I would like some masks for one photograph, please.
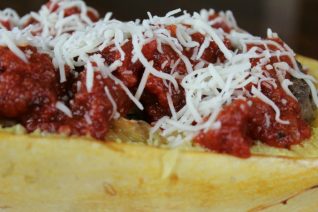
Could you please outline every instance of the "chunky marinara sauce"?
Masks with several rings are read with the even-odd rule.
[[[258,98],[252,97],[245,100],[236,100],[229,105],[225,106],[219,115],[218,120],[221,124],[221,128],[219,129],[202,132],[195,138],[195,142],[207,148],[245,158],[250,156],[250,148],[256,140],[260,141],[274,147],[285,148],[290,148],[291,145],[298,144],[305,139],[310,138],[311,134],[311,129],[308,123],[304,121],[301,115],[301,107],[297,100],[286,93],[281,86],[277,75],[273,67],[269,72],[272,78],[275,79],[276,86],[265,82],[261,84],[263,94],[274,102],[278,107],[281,113],[280,118],[285,121],[289,122],[288,124],[280,123],[275,119],[276,114],[270,105],[265,103]],[[279,62],[285,62],[291,65],[290,59],[285,56],[279,56]],[[267,65],[272,65],[278,61],[278,57],[272,57]],[[258,59],[250,60],[253,66],[257,65]],[[275,46],[269,46],[273,51],[278,50]],[[251,90],[251,84],[246,86],[246,90]],[[282,44],[281,39],[276,39],[275,42]],[[290,79],[291,77],[287,72],[285,78]],[[249,49],[256,45],[248,45]],[[262,46],[256,46],[260,48],[266,48]]]
[[[66,82],[60,83],[59,72],[55,69],[49,56],[39,52],[31,46],[19,47],[28,58],[28,62],[24,62],[6,47],[0,47],[0,117],[22,124],[30,132],[39,129],[46,132],[61,133],[72,135],[89,135],[97,139],[103,140],[108,132],[112,118],[120,116],[124,117],[134,112],[136,108],[119,83],[108,77],[103,76],[101,72],[93,72],[93,88],[88,92],[86,83],[87,71],[83,66],[72,70],[66,66]],[[256,139],[260,141],[275,147],[288,148],[293,144],[297,144],[311,135],[310,128],[301,115],[301,107],[297,100],[286,94],[278,82],[276,86],[263,82],[261,86],[264,95],[271,99],[280,109],[280,118],[290,124],[282,124],[276,120],[276,114],[272,107],[255,97],[235,100],[223,108],[217,119],[220,124],[220,128],[199,133],[194,139],[195,143],[212,150],[241,157],[250,157],[250,148]],[[171,116],[168,98],[168,93],[177,112],[186,104],[184,91],[181,86],[177,89],[172,86],[168,87],[161,78],[150,75],[147,81],[141,98],[141,102],[145,109],[139,112],[145,121],[152,123],[165,116]],[[186,66],[177,53],[168,44],[160,44],[160,51],[156,40],[151,40],[142,47],[142,52],[147,60],[152,62],[154,68],[168,74],[178,75],[177,81],[180,85],[182,79],[187,73]],[[130,38],[121,48],[126,55],[121,65],[112,74],[125,85],[132,93],[136,91],[146,68],[138,61],[132,63],[133,51],[133,45]],[[209,63],[224,62],[225,58],[215,42],[211,41],[209,45],[204,51],[201,58]],[[98,53],[109,66],[121,58],[120,52],[111,45]],[[187,57],[193,67],[200,62],[193,58],[194,48],[185,48],[182,53]],[[192,39],[201,45],[206,38],[200,32],[192,34]],[[219,22],[213,27],[221,28],[226,32],[230,32],[230,27],[224,22]],[[287,57],[274,58],[266,65],[272,65],[279,60],[287,63],[291,63]],[[81,13],[77,8],[71,8],[64,12],[66,16]],[[56,106],[61,103],[70,110],[70,114],[63,112]],[[172,36],[176,36],[176,28],[173,24],[167,27]],[[230,41],[224,38],[223,42],[228,49],[234,50]],[[272,78],[278,81],[277,75],[274,70],[268,70]],[[244,88],[250,92],[253,85],[249,84]],[[96,21],[97,17],[90,13],[91,21]],[[252,65],[257,65],[258,59],[251,60]],[[266,48],[262,46],[250,45],[248,47]],[[210,20],[218,17],[211,15]],[[274,46],[269,46],[272,50],[276,50]],[[278,39],[273,42],[283,43]],[[52,10],[56,10],[59,6],[55,6]],[[292,78],[287,73],[286,78]],[[32,19],[27,24],[32,24]]]

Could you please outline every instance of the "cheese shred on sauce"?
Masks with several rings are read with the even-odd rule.
[[[122,88],[140,110],[145,109],[140,100],[144,90],[149,76],[152,75],[162,79],[165,83],[170,84],[178,91],[180,85],[185,92],[186,105],[177,112],[173,104],[171,89],[167,97],[172,116],[164,117],[154,124],[152,132],[162,129],[161,134],[167,137],[171,146],[177,146],[190,140],[202,130],[217,129],[221,127],[217,119],[222,108],[237,99],[244,99],[249,95],[253,95],[272,107],[276,114],[275,120],[282,124],[289,124],[289,122],[281,119],[279,107],[263,94],[259,84],[265,82],[269,85],[274,85],[273,79],[268,76],[268,69],[275,69],[279,72],[283,70],[289,72],[293,77],[305,80],[311,89],[314,102],[318,107],[318,96],[314,85],[315,79],[301,72],[298,67],[295,58],[295,53],[286,45],[282,46],[273,40],[266,40],[246,33],[239,29],[232,12],[220,13],[218,18],[209,21],[209,16],[215,14],[214,10],[207,11],[203,10],[199,13],[190,14],[179,9],[168,12],[164,17],[154,16],[148,13],[149,18],[141,21],[122,22],[111,18],[111,13],[106,14],[104,18],[95,23],[88,17],[88,11],[98,16],[97,12],[80,0],[52,0],[50,6],[42,6],[39,12],[33,12],[21,18],[11,9],[0,10],[0,21],[9,21],[14,28],[10,31],[0,24],[0,45],[8,47],[12,52],[24,62],[28,64],[28,57],[19,47],[29,45],[36,47],[38,51],[50,55],[53,63],[60,73],[61,82],[66,81],[65,66],[73,70],[77,67],[86,67],[86,88],[88,92],[92,92],[94,84],[94,74],[99,71],[103,77],[109,78]],[[134,94],[112,73],[121,66],[126,56],[122,47],[130,39],[133,43],[132,62],[139,61],[145,68],[139,85]],[[178,56],[178,60],[171,64],[167,61],[162,64],[161,69],[171,66],[171,74],[155,69],[153,61],[148,61],[142,51],[142,47],[153,40],[157,41],[157,51],[163,53],[162,45],[169,45]],[[224,62],[209,63],[202,59],[204,52],[209,46],[211,42],[215,43],[225,58]],[[111,45],[115,46],[112,51],[118,51],[120,55],[119,59],[108,67],[99,52]],[[272,57],[278,57],[287,56],[294,65],[279,62],[273,67],[265,64]],[[108,87],[105,87],[105,94],[113,106],[112,117],[118,118],[117,106]],[[187,72],[183,77],[173,74],[174,70],[180,62],[184,62]],[[231,32],[225,32],[219,28],[215,28],[210,25],[224,20],[231,28]],[[69,117],[72,117],[72,112],[63,102],[57,102],[56,107]],[[206,37],[201,45],[193,40],[191,36],[198,31]],[[291,82],[282,77],[281,84],[285,92],[294,98],[289,89]],[[73,7],[79,8],[80,13],[65,17],[64,14],[65,10]],[[189,48],[193,48],[193,54],[190,60],[198,60],[197,64],[193,65],[183,51]],[[241,90],[249,83],[254,84],[250,94],[245,93]],[[228,39],[237,51],[229,50],[224,43],[224,39]],[[175,38],[167,28],[173,24],[176,28]],[[257,48],[247,49],[247,44],[261,45],[265,49]],[[276,38],[278,35],[269,29],[267,38]],[[260,63],[253,67],[250,59],[260,58]],[[30,19],[36,20],[34,24],[24,27]],[[269,46],[274,46],[279,51],[271,51]],[[85,118],[89,120],[89,116]]]

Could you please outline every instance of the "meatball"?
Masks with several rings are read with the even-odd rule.
[[[312,99],[311,95],[311,91],[308,85],[304,80],[294,78],[290,81],[292,81],[294,85],[290,86],[291,91],[293,94],[297,99],[300,105],[301,109],[301,115],[304,120],[309,123],[314,120],[315,116],[315,106]]]
[[[293,84],[290,87],[291,91],[298,101],[300,105],[301,109],[301,115],[304,120],[309,123],[314,120],[316,107],[315,106],[311,95],[311,91],[308,84],[303,80],[302,79],[292,78],[291,80]],[[304,72],[302,65],[298,62],[299,69],[303,72]]]
[[[45,54],[41,54],[31,47],[24,47],[20,49],[28,56],[28,63],[24,62],[6,47],[0,47],[0,116],[3,118],[19,119],[24,115],[30,112],[32,108],[57,101],[58,85],[58,74],[55,70],[49,56]]]

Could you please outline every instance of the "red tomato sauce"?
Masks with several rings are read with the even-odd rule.
[[[236,100],[229,105],[224,107],[222,111],[218,116],[218,120],[221,124],[220,129],[212,130],[206,132],[202,132],[195,138],[195,142],[207,148],[218,152],[231,154],[240,157],[245,158],[251,156],[250,148],[254,143],[254,141],[260,141],[274,147],[285,148],[290,148],[292,145],[301,143],[305,139],[311,138],[311,129],[308,123],[303,120],[301,116],[301,111],[299,103],[285,92],[278,82],[277,73],[273,70],[269,70],[270,76],[276,80],[277,88],[269,84],[261,83],[262,93],[274,102],[278,107],[281,113],[279,118],[290,123],[288,124],[279,123],[275,118],[276,114],[272,107],[257,98],[248,98],[245,100]],[[285,62],[292,65],[289,57],[281,56],[279,62]],[[272,64],[278,62],[277,57],[273,57],[268,64]],[[251,61],[254,66],[258,63],[258,58]],[[286,80],[292,77],[286,72]],[[250,90],[252,85],[248,85],[245,89]],[[270,47],[273,50],[277,49],[274,45]],[[249,45],[249,49],[257,45]],[[280,44],[281,40],[274,40]],[[263,46],[256,46],[261,48]]]

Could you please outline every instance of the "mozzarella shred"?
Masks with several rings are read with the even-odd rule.
[[[117,105],[107,86],[105,86],[104,89],[107,97],[111,103],[113,108],[112,116],[110,116],[114,118],[117,119],[121,116],[120,115],[117,111]]]
[[[8,26],[4,26],[2,22],[2,21],[5,22],[9,23],[9,27],[14,27],[18,25],[20,18],[16,11],[10,8],[7,8],[3,10],[0,10],[0,29],[3,28],[5,29]]]
[[[56,104],[56,108],[62,112],[67,116],[71,118],[73,117],[71,110],[62,102],[58,101]]]
[[[128,86],[125,86],[123,82],[114,76],[110,74],[109,76],[115,83],[116,84],[120,86],[125,92],[126,94],[131,100],[140,110],[144,110],[144,106],[142,104],[139,100],[139,99],[136,98],[127,87]]]
[[[137,90],[135,94],[135,98],[139,100],[140,99],[143,92],[146,86],[147,81],[150,73],[147,68],[146,70],[145,68],[145,70],[142,77]],[[153,65],[153,61],[151,64]]]
[[[90,61],[87,62],[86,71],[87,71],[86,74],[86,87],[88,92],[90,93],[92,90],[94,82],[94,69]]]
[[[275,112],[276,113],[275,118],[275,119],[278,123],[285,124],[285,125],[289,124],[289,121],[282,120],[280,117],[280,110],[276,104],[266,96],[259,90],[257,89],[253,86],[251,91],[255,96],[256,97],[263,101],[265,103],[271,106]]]
[[[248,34],[240,29],[231,11],[221,12],[217,18],[210,20],[208,18],[216,14],[214,10],[203,10],[199,13],[190,14],[179,9],[168,12],[165,16],[161,17],[148,13],[149,19],[123,22],[111,18],[112,14],[108,13],[101,19],[95,23],[89,18],[88,11],[98,17],[98,13],[93,9],[89,7],[81,0],[51,0],[50,6],[45,5],[37,12],[33,12],[20,18],[15,11],[8,9],[0,11],[0,20],[11,20],[11,25],[16,27],[10,30],[0,27],[0,46],[8,47],[12,52],[24,62],[28,62],[27,56],[19,47],[30,45],[37,48],[39,52],[48,54],[60,75],[61,83],[67,80],[65,70],[66,68],[77,74],[76,68],[85,66],[86,74],[85,84],[88,92],[92,92],[95,83],[94,76],[99,73],[103,78],[109,78],[124,91],[129,98],[140,110],[144,109],[141,99],[147,84],[150,75],[161,79],[169,89],[166,95],[171,116],[166,116],[157,121],[150,132],[160,131],[161,135],[166,137],[171,147],[175,147],[192,140],[199,132],[222,127],[217,119],[220,112],[227,105],[238,99],[246,99],[250,97],[258,98],[271,107],[275,113],[275,121],[281,124],[289,124],[289,122],[281,119],[279,109],[276,104],[262,93],[261,85],[276,87],[279,82],[285,93],[295,98],[289,89],[292,82],[284,77],[287,72],[295,78],[305,80],[311,90],[314,102],[318,107],[318,95],[314,84],[316,81],[313,77],[303,73],[298,68],[294,53],[287,45],[276,42],[272,38],[278,38],[277,34],[268,29],[268,40]],[[127,57],[124,46],[130,41],[132,45],[132,63],[140,62],[145,68],[136,90],[131,90],[113,73],[124,64]],[[165,46],[169,46],[178,58],[173,61],[165,60],[161,65],[160,71],[154,67],[154,62],[148,60],[143,51],[144,45],[156,41],[156,50],[161,54],[165,54]],[[219,59],[214,63],[202,59],[205,52],[212,42],[224,56],[224,61]],[[176,110],[173,101],[172,90],[184,90],[186,104],[180,110]],[[112,118],[119,118],[118,108],[109,88],[104,86],[105,94],[112,106]],[[111,65],[107,64],[101,52],[106,48],[115,51],[119,56]],[[72,117],[71,111],[63,102],[57,102],[56,107],[68,116]],[[212,24],[225,22],[231,28],[231,32],[225,32],[221,29],[213,27]],[[81,12],[65,17],[65,10],[76,7]],[[195,33],[201,33],[204,37],[203,43],[198,43],[192,39]],[[270,70],[276,70],[280,82],[270,77]],[[186,73],[179,74],[177,70],[180,64],[185,66]],[[291,65],[280,61],[281,57],[289,57]],[[273,56],[279,61],[272,65],[267,65]],[[253,84],[252,91],[245,91],[245,85]],[[234,49],[228,49],[225,40],[229,40]],[[252,65],[250,59],[258,59],[260,63]],[[266,114],[266,126],[270,125],[270,118]],[[31,19],[36,21],[32,24],[25,26]],[[90,123],[89,113],[84,118]],[[191,59],[186,52],[191,49]],[[249,45],[255,46],[249,49]]]
[[[15,41],[11,38],[9,33],[5,31],[0,31],[1,32],[1,38],[0,45],[1,43],[6,46],[18,57],[23,61],[26,63],[28,63],[28,61],[27,57],[23,51],[16,45]]]

